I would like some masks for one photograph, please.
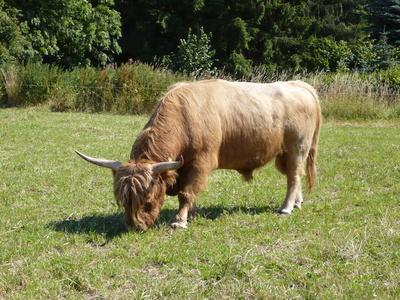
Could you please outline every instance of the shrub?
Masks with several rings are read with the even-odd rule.
[[[110,112],[122,114],[138,114],[150,112],[153,108],[161,95],[170,85],[178,81],[194,80],[188,76],[138,62],[130,62],[122,65],[111,64],[103,68],[97,68],[89,67],[70,70],[63,70],[57,67],[36,63],[29,63],[25,65],[7,65],[0,67],[0,79],[1,102],[3,106],[20,106],[39,105],[46,106],[53,111],[63,111],[67,110],[89,112]]]
[[[208,74],[212,75],[216,73],[216,69],[213,66],[213,57],[216,51],[211,49],[211,45],[210,36],[205,33],[203,27],[201,27],[198,35],[194,34],[190,28],[186,40],[182,39],[177,52],[173,53],[169,56],[164,57],[164,63],[170,68],[175,71],[190,74],[195,77],[198,78]]]
[[[164,68],[131,61],[121,65],[111,64],[102,69],[89,67],[70,70],[63,70],[57,67],[35,63],[29,63],[25,65],[6,65],[0,66],[0,91],[2,106],[18,106],[39,105],[53,111],[111,112],[118,114],[143,114],[152,111],[163,92],[173,83],[181,81],[193,81],[194,77],[170,71]],[[272,70],[267,66],[253,66],[249,64],[242,71],[235,76],[225,75],[228,80],[242,80],[256,82],[271,82],[281,80],[301,79],[313,85],[319,93],[324,117],[339,119],[391,119],[400,117],[400,69],[394,68],[372,73],[358,73],[352,72],[303,74],[292,72],[279,72]]]

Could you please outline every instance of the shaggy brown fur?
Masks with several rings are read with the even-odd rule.
[[[162,175],[158,174],[154,174],[151,167],[155,162],[143,160],[139,162],[130,161],[121,165],[119,169],[115,172],[114,179],[114,194],[118,205],[125,208],[125,212],[124,221],[129,228],[144,231],[151,227],[158,216],[160,209],[164,202],[164,198],[166,191],[166,184],[173,185],[176,177],[176,172],[172,171],[168,171]]]
[[[309,189],[314,188],[316,181],[316,170],[315,166],[321,122],[320,106],[317,94],[311,86],[301,81],[281,82],[266,84],[231,82],[220,80],[209,80],[191,83],[180,83],[171,87],[161,99],[150,119],[138,137],[132,148],[130,162],[121,165],[115,174],[114,191],[118,203],[125,208],[125,220],[128,226],[141,230],[147,230],[157,217],[164,201],[165,193],[179,196],[179,210],[171,227],[186,227],[188,217],[195,212],[195,202],[198,195],[205,189],[208,178],[214,169],[233,169],[242,174],[245,180],[251,180],[254,169],[259,168],[275,157],[276,168],[287,177],[287,194],[284,202],[278,211],[289,215],[294,208],[301,208],[302,198],[300,177],[304,174],[304,164],[306,164],[306,177]],[[177,161],[181,155],[185,163],[177,172],[171,171],[156,174],[152,174],[152,167],[156,162]]]

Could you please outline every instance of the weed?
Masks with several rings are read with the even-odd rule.
[[[14,106],[18,105],[19,94],[21,90],[20,82],[18,79],[18,74],[15,66],[11,65],[8,69],[1,69],[1,74],[3,77],[3,85],[6,93],[7,99],[7,105],[10,106]]]

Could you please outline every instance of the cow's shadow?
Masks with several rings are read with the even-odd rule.
[[[269,206],[256,207],[238,206],[228,206],[230,207],[222,206],[199,206],[197,209],[197,216],[205,219],[214,220],[220,217],[221,215],[243,213],[250,215],[255,215],[265,213],[272,213],[276,212],[276,208]],[[177,209],[163,209],[160,213],[159,217],[154,225],[161,224],[159,225],[165,224],[169,224],[173,219],[177,212]]]
[[[115,213],[106,215],[96,214],[85,216],[79,219],[73,218],[69,218],[59,221],[50,222],[47,227],[57,231],[73,234],[91,234],[93,233],[103,235],[106,239],[106,243],[113,239],[129,232],[123,221],[123,212],[117,212]],[[201,218],[215,220],[223,214],[233,214],[241,212],[252,215],[275,212],[274,208],[269,206],[257,207],[233,206],[229,207],[221,206],[210,206],[206,207],[199,207],[196,214]],[[155,227],[168,226],[177,212],[177,210],[165,208],[161,210],[160,214],[154,225]]]
[[[71,234],[96,234],[103,235],[106,239],[106,243],[111,240],[128,232],[128,230],[123,222],[123,213],[115,213],[113,214],[104,215],[100,214],[96,214],[85,216],[81,218],[73,218],[69,217],[66,219],[59,221],[53,221],[46,226],[51,229],[56,231],[65,232]]]

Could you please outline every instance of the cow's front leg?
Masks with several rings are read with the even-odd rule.
[[[187,226],[187,222],[188,218],[192,217],[194,214],[196,210],[195,206],[195,202],[197,197],[198,196],[187,192],[181,192],[178,194],[179,202],[179,208],[178,212],[174,218],[173,224],[172,222],[171,224],[171,228],[186,228]]]
[[[186,228],[188,219],[194,216],[196,212],[196,200],[199,194],[204,191],[207,183],[208,178],[212,170],[212,167],[204,163],[200,167],[196,167],[192,166],[191,170],[181,177],[181,190],[178,195],[179,203],[179,210],[170,226],[173,228]]]

